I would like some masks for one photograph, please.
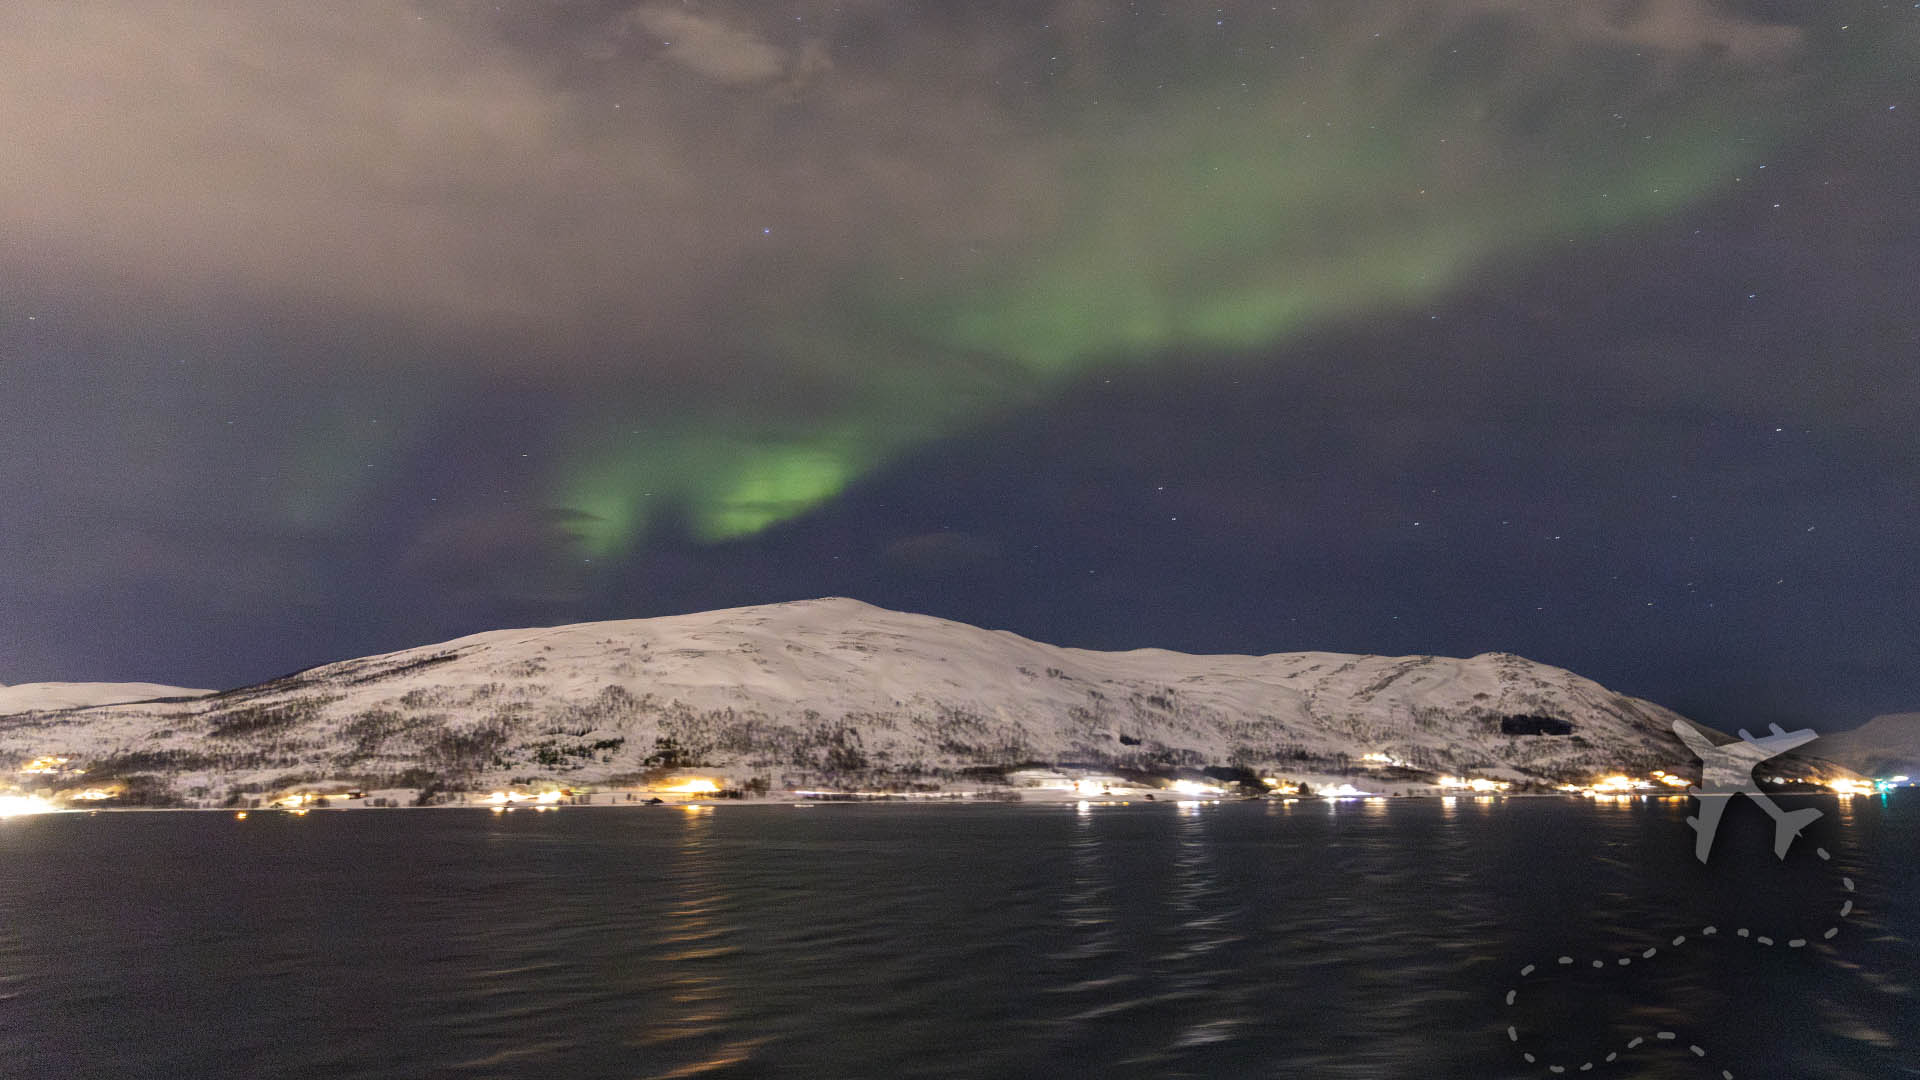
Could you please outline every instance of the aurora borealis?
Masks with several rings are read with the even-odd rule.
[[[641,615],[840,592],[1072,644],[1262,651],[1520,652],[1701,714],[1750,708],[1840,726],[1915,703],[1912,571],[1916,322],[1906,300],[1920,256],[1910,75],[1920,51],[1920,7],[1666,0],[1567,6],[1522,0],[1270,4],[848,3],[29,5],[0,13],[1,251],[0,681],[114,678],[226,686],[306,664],[508,624]]]

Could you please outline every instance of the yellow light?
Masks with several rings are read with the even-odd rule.
[[[69,762],[70,758],[63,756],[41,756],[21,767],[19,771],[24,774],[48,774],[62,771],[62,767]]]
[[[1873,793],[1875,789],[1871,783],[1842,778],[1826,781],[1826,786],[1838,794],[1844,796],[1848,796]]]
[[[57,808],[39,796],[8,796],[0,796],[0,818],[19,816],[52,812]]]
[[[248,816],[247,812],[243,811],[238,811],[235,816],[236,820],[246,820]]]
[[[1622,775],[1614,775],[1604,778],[1593,786],[1595,790],[1610,793],[1630,792],[1640,787],[1647,786],[1645,781],[1641,781]]]
[[[690,794],[714,794],[721,790],[719,783],[711,778],[689,778],[679,784],[662,790],[669,793]]]
[[[75,800],[86,801],[100,801],[113,798],[116,792],[111,790],[95,788],[89,788],[75,794],[70,797]]]

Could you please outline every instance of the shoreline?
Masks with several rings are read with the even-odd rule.
[[[1349,796],[1174,796],[1149,798],[1147,793],[1093,797],[1076,796],[1007,798],[1002,792],[900,796],[867,796],[832,798],[777,795],[747,799],[686,798],[628,802],[624,801],[506,805],[472,802],[372,806],[355,799],[360,805],[227,807],[54,807],[0,816],[0,821],[8,817],[155,813],[222,814],[245,819],[259,813],[301,817],[314,813],[364,812],[401,810],[480,811],[501,815],[523,812],[542,814],[564,810],[675,809],[683,811],[711,811],[721,807],[814,808],[825,805],[919,805],[1072,807],[1082,809],[1140,806],[1212,806],[1243,803],[1337,805],[1344,803],[1383,804],[1391,802],[1494,803],[1510,800],[1554,799],[1616,804],[1647,801],[1672,802],[1694,798],[1685,792],[1602,794],[1547,792],[1448,795],[1412,794]],[[1798,792],[1770,795],[1774,798],[1810,797],[1849,800],[1857,796],[1833,792]]]

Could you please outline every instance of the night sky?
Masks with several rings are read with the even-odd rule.
[[[1092,648],[1528,655],[1724,726],[1798,720],[1833,729],[1920,704],[1920,94],[1920,4],[1694,0],[1315,0],[1278,4],[1089,2],[161,3],[0,6],[0,682],[136,679],[225,688],[317,663],[507,626],[646,616],[834,594]]]

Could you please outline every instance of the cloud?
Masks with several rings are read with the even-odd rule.
[[[637,9],[629,14],[630,20],[660,40],[666,58],[722,85],[740,85],[766,82],[780,77],[787,68],[787,57],[782,51],[748,32],[686,10],[656,6]]]
[[[791,351],[809,313],[846,305],[853,283],[900,281],[911,291],[936,291],[958,272],[1029,262],[1105,184],[1097,172],[1126,164],[1085,157],[1089,142],[1119,135],[1147,151],[1134,167],[1163,170],[1155,147],[1183,153],[1180,132],[1213,112],[1163,106],[1246,76],[1230,56],[1211,57],[1207,26],[1157,25],[1166,56],[1192,59],[1144,109],[1129,105],[1129,40],[1066,2],[1017,23],[983,13],[901,21],[884,4],[850,3],[834,14],[801,6],[644,4],[607,17],[577,4],[539,8],[543,21],[584,23],[575,40],[551,40],[468,6],[131,3],[10,6],[0,12],[0,133],[9,157],[0,175],[0,225],[10,242],[0,264],[47,295],[89,295],[123,325],[270,315],[309,339],[347,324],[362,333],[424,333],[425,345],[385,350],[384,366],[526,367],[528,355],[573,374],[595,372],[699,386],[716,361],[751,377],[814,377],[826,368]],[[1707,42],[1750,60],[1769,54],[1793,32],[1721,14],[1700,0],[1659,0],[1608,15],[1542,16],[1534,5],[1511,9],[1536,26],[1543,58],[1592,41],[1685,48]],[[1303,31],[1315,55],[1341,57],[1352,73],[1268,63],[1239,109],[1253,108],[1243,138],[1284,127],[1278,104],[1356,74],[1378,29],[1419,34],[1512,2],[1473,0],[1410,16],[1398,5],[1363,5]],[[1230,5],[1224,14],[1252,28],[1264,5]],[[1077,74],[1058,83],[1047,76],[1050,55]]]
[[[1686,54],[1704,51],[1722,53],[1741,63],[1776,61],[1801,44],[1804,35],[1797,27],[1741,17],[1708,0],[1616,0],[1555,7],[1553,18],[1566,21],[1571,34],[1595,41],[1628,43],[1670,54]],[[1512,3],[1516,9],[1538,9],[1542,5],[1490,0],[1495,3]]]
[[[639,491],[686,503],[700,537],[736,536],[806,511],[903,450],[1044,398],[1096,366],[1277,348],[1315,326],[1430,301],[1485,268],[1671,211],[1724,185],[1736,165],[1766,151],[1781,31],[1690,0],[1654,0],[1597,17],[1508,0],[1338,3],[1299,9],[1235,2],[1197,22],[1178,9],[1116,25],[1083,0],[1039,7],[1029,19],[969,6],[907,19],[882,0],[831,5],[358,5],[125,2],[0,6],[0,273],[22,288],[0,302],[45,304],[111,329],[117,350],[88,353],[102,384],[138,381],[156,350],[190,354],[267,402],[333,386],[342,415],[390,409],[395,428],[430,421],[447,397],[499,386],[554,394],[554,465],[529,483],[551,502],[597,515],[605,553],[645,531]],[[344,517],[379,490],[364,461],[348,483],[336,449],[365,443],[357,417],[312,440],[267,434],[289,480],[272,505],[302,527]],[[1638,82],[1631,54],[1645,47],[1723,50],[1727,63],[1674,65],[1655,86]],[[1504,38],[1467,60],[1453,50],[1492,11],[1526,27],[1523,49]]]
[[[869,260],[922,260],[929,245],[1000,240],[1030,225],[1050,152],[963,87],[916,83],[894,70],[836,73],[818,39],[772,44],[750,28],[767,13],[696,14],[648,5],[589,32],[630,46],[609,52],[568,42],[526,41],[464,8],[269,4],[125,4],[13,6],[0,11],[0,133],[9,161],[0,174],[0,267],[43,300],[74,297],[89,316],[145,337],[155,325],[251,321],[304,341],[331,340],[388,369],[542,369],[700,388],[726,369],[775,377],[792,358],[768,354],[767,323],[827,301],[834,282]],[[712,84],[757,92],[715,96]],[[663,27],[673,46],[647,44]]]

